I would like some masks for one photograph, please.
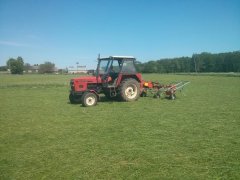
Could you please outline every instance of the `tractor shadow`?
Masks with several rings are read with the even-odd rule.
[[[101,98],[100,96],[99,102],[109,103],[118,102],[122,102],[121,99],[116,97],[117,98],[108,98],[104,96],[102,96]]]
[[[69,101],[67,101],[67,104],[70,105],[77,106],[75,105],[80,105],[82,103],[78,102],[80,103],[72,103]]]

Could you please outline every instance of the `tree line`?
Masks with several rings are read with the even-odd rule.
[[[157,60],[153,60],[143,63],[136,61],[136,65],[138,72],[147,73],[166,73],[199,72],[240,72],[240,51],[233,52],[221,53],[214,54],[205,52],[198,54],[193,54],[192,57],[186,57],[168,58]],[[0,71],[4,71],[10,68],[11,74],[23,74],[24,71],[27,72],[31,70],[34,67],[27,63],[25,63],[22,57],[11,58],[6,62],[6,66],[1,66]],[[47,61],[44,64],[37,65],[38,73],[53,73],[55,69],[55,64],[51,62]]]
[[[192,57],[187,57],[169,58],[157,60],[152,60],[145,63],[137,62],[136,65],[138,71],[144,73],[170,73],[191,72],[240,72],[240,51],[237,51],[233,52],[221,53],[213,54],[204,52],[199,54],[193,54]]]
[[[9,58],[6,63],[6,66],[2,66],[0,67],[0,71],[7,71],[9,69],[12,75],[13,74],[23,74],[23,72],[29,72],[35,70],[37,70],[37,73],[53,73],[55,70],[55,64],[51,62],[47,61],[45,63],[38,65],[31,66],[29,63],[24,63],[24,62],[23,58],[19,56],[20,57],[14,58]]]

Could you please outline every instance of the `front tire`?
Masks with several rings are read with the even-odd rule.
[[[122,100],[124,101],[128,101],[128,102],[137,100],[139,98],[140,92],[140,87],[139,82],[134,79],[130,78],[131,79],[127,79],[123,80],[120,86],[120,95]]]
[[[97,103],[97,98],[96,94],[95,94],[91,92],[85,92],[82,97],[82,104],[84,107],[88,107],[95,106]]]

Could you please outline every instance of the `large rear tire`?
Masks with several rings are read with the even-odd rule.
[[[96,94],[95,94],[91,92],[85,92],[82,97],[82,104],[83,106],[88,107],[95,106],[97,103],[97,99],[98,101]]]
[[[125,101],[134,101],[138,99],[140,94],[140,87],[139,82],[134,79],[131,78],[123,80],[120,86],[120,95],[122,100]]]

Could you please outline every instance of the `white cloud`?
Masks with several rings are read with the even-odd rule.
[[[19,47],[24,47],[29,45],[26,44],[12,41],[1,41],[0,39],[0,45],[12,46]]]

